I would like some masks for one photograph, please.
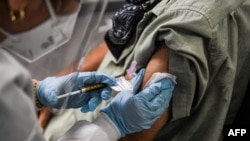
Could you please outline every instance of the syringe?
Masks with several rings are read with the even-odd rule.
[[[87,86],[79,90],[67,93],[57,96],[58,100],[59,99],[69,96],[79,94],[86,92],[87,92],[101,88],[107,87],[106,86],[105,84],[94,84],[96,85]]]
[[[87,86],[79,90],[67,93],[57,96],[58,100],[59,99],[69,96],[79,94],[83,94],[81,93],[87,92],[101,88],[108,87],[106,86],[108,85],[100,83],[102,84],[98,84]],[[128,90],[132,91],[133,89],[133,87],[130,82],[123,77],[118,77],[117,79],[116,77],[117,84],[115,86],[111,86],[111,88],[115,91],[119,92],[120,91],[124,91]]]

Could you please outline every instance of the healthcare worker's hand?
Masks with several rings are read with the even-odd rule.
[[[57,98],[57,96],[64,94],[70,91],[75,91],[86,86],[102,83],[107,85],[108,86],[112,86],[116,84],[116,81],[114,77],[108,76],[101,73],[93,72],[83,72],[76,75],[76,73],[72,73],[68,75],[59,77],[48,77],[41,81],[41,82],[38,87],[37,91],[37,95],[39,100],[44,106],[56,108],[61,108],[65,103],[65,108],[80,108],[81,106],[81,111],[84,112],[93,111],[100,104],[102,100],[106,100],[110,98],[111,96],[112,91],[110,87],[107,87],[96,90],[91,91],[84,94],[71,95],[71,96],[60,99]]]
[[[133,93],[138,90],[142,80],[139,75],[138,77],[134,78],[132,82],[136,88],[133,92],[129,91],[121,92],[111,101],[112,102],[100,111],[106,113],[119,130],[122,136],[132,133],[140,131],[144,129],[149,129],[153,124],[163,113],[169,105],[170,100],[172,96],[172,92],[175,85],[171,78],[165,78],[152,84],[137,94]]]

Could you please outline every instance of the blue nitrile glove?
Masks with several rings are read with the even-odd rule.
[[[133,93],[137,93],[137,92],[139,89],[142,83],[144,76],[146,70],[144,69],[145,68],[141,69],[131,81],[131,83],[133,87]]]
[[[175,84],[170,78],[165,78],[155,83],[154,83],[137,94],[130,91],[125,91],[121,92],[112,100],[110,104],[100,111],[106,113],[119,130],[122,136],[139,131],[150,128],[154,123],[163,113],[169,105],[170,100],[172,96],[172,92],[174,88]]]
[[[70,95],[67,100],[66,97],[61,99],[57,99],[57,96],[60,95],[64,94],[70,91],[75,91],[86,86],[102,83],[107,85],[108,86],[113,86],[117,83],[114,77],[108,76],[101,73],[93,72],[83,72],[78,74],[76,73],[72,73],[65,76],[57,77],[48,77],[41,81],[41,82],[38,87],[37,91],[37,95],[39,100],[44,106],[56,108],[61,108],[65,101],[65,98],[67,101],[65,107],[66,108],[78,108],[82,107],[81,110],[83,112],[93,111],[100,104],[102,100],[106,100],[110,98],[111,97],[112,89],[109,87],[102,88],[97,90],[91,91],[84,94]]]

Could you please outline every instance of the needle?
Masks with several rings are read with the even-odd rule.
[[[89,86],[88,86],[76,91],[71,92],[67,93],[57,96],[58,100],[59,99],[69,96],[79,94],[86,92],[87,92],[101,88],[105,87],[107,85],[103,84],[97,84]]]

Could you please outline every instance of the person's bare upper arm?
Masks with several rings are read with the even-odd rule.
[[[168,72],[169,70],[168,65],[169,67],[169,50],[167,46],[163,43],[161,43],[159,47],[154,53],[148,63],[146,67],[146,71],[141,88],[143,88],[146,83],[149,79],[153,73],[158,72]],[[170,114],[170,109],[169,107],[155,123],[150,129],[144,130],[140,132],[135,133],[128,135],[125,137],[120,139],[119,141],[152,141],[163,125],[169,120]]]

